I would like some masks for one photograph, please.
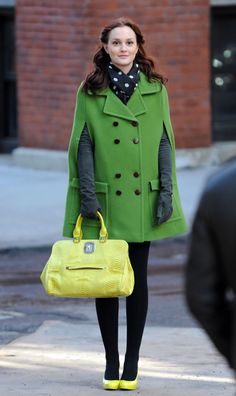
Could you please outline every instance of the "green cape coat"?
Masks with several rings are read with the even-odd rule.
[[[69,179],[63,233],[67,237],[72,237],[73,230],[80,211],[80,196],[77,160],[79,139],[86,121],[94,146],[94,165],[96,193],[108,231],[109,239],[123,239],[129,242],[140,242],[160,239],[177,235],[186,232],[186,225],[180,201],[177,185],[175,163],[175,145],[173,131],[170,118],[167,92],[165,86],[158,82],[149,83],[144,74],[140,72],[140,80],[137,88],[126,105],[115,95],[109,87],[95,94],[90,93],[86,94],[81,85],[78,90],[73,124],[68,153],[69,161]],[[161,225],[155,224],[157,202],[159,191],[158,151],[163,129],[164,122],[172,149],[173,214],[170,219]],[[83,226],[83,239],[96,239],[99,234],[99,224],[97,220],[84,219]]]

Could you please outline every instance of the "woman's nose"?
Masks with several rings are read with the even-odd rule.
[[[126,51],[127,47],[126,49],[126,44],[124,43],[122,44],[121,45],[121,49],[122,51]]]

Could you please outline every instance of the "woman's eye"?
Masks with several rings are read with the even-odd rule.
[[[122,44],[118,41],[113,41],[112,44],[115,45],[120,45]],[[134,44],[134,42],[133,41],[129,41],[125,44],[130,46]]]

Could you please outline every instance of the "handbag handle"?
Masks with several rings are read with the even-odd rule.
[[[83,234],[82,230],[82,226],[83,218],[81,214],[80,214],[77,219],[75,227],[73,231],[73,239],[74,243],[79,243],[82,238]],[[106,242],[106,241],[108,238],[108,233],[102,216],[100,212],[98,211],[97,210],[97,214],[99,218],[101,227],[100,228],[99,238],[100,242]]]

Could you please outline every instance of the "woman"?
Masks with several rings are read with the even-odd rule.
[[[129,254],[135,277],[135,285],[133,293],[126,300],[127,328],[127,345],[122,376],[119,380],[118,324],[118,298],[104,299],[96,299],[96,309],[106,356],[106,367],[103,382],[104,389],[136,389],[138,380],[138,367],[139,351],[146,318],[148,302],[147,275],[147,265],[150,241],[172,236],[185,232],[186,226],[180,202],[176,183],[174,138],[169,114],[168,99],[163,77],[154,70],[154,63],[146,54],[143,47],[144,40],[140,30],[132,21],[122,18],[105,27],[100,35],[101,45],[94,57],[95,70],[88,75],[78,90],[74,120],[69,149],[69,180],[64,227],[64,236],[71,237],[79,212],[84,216],[84,239],[97,238],[99,227],[96,213],[99,209],[102,213],[111,239],[125,239],[129,245]]]

